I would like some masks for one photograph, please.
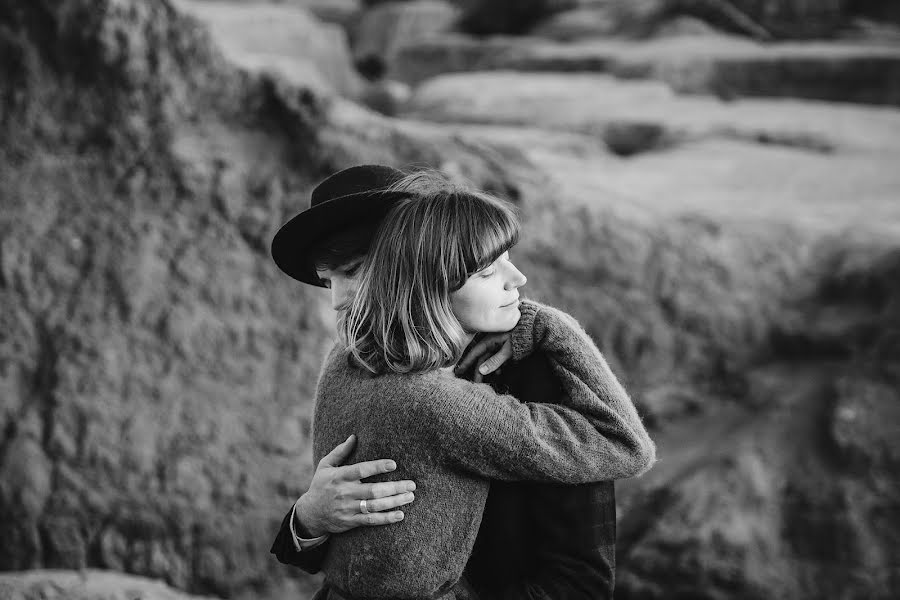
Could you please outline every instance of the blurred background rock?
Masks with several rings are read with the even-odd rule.
[[[335,333],[325,295],[281,276],[268,256],[268,242],[284,219],[307,206],[310,187],[332,171],[361,162],[434,167],[517,202],[526,228],[515,257],[529,277],[529,294],[576,314],[625,381],[658,441],[660,462],[648,475],[619,485],[618,598],[890,598],[900,584],[900,386],[900,12],[896,3],[871,0],[586,0],[358,2],[354,0],[299,0],[276,3],[187,0],[1,0],[0,9],[0,565],[0,598],[307,598],[318,580],[277,563],[267,552],[284,512],[309,483],[311,402],[318,366]]]

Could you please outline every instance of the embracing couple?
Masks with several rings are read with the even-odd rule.
[[[330,289],[341,339],[325,360],[316,391],[313,450],[318,465],[310,485],[285,517],[272,549],[279,561],[327,576],[316,599],[595,599],[612,597],[615,566],[615,481],[648,471],[655,459],[655,447],[629,397],[590,338],[572,317],[557,309],[522,298],[519,290],[527,281],[509,256],[519,236],[519,223],[512,207],[499,198],[452,183],[435,172],[404,173],[389,167],[365,164],[338,172],[313,189],[311,207],[288,221],[275,236],[271,252],[280,269],[301,282]]]

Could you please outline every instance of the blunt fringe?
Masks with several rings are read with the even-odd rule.
[[[519,221],[511,205],[491,195],[455,184],[434,171],[423,171],[406,176],[390,189],[411,194],[394,206],[379,227],[361,272],[358,291],[352,305],[339,319],[339,331],[355,362],[375,374],[423,372],[456,364],[465,348],[467,336],[451,308],[450,294],[463,286],[469,276],[487,267],[519,240]]]

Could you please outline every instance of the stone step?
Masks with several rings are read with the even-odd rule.
[[[603,40],[563,44],[532,38],[499,37],[482,40],[460,35],[440,35],[409,44],[401,49],[391,69],[392,77],[415,84],[445,72],[499,70],[608,73],[620,78],[648,78],[663,81],[678,93],[715,95],[724,98],[749,97],[789,97],[884,105],[900,105],[900,45],[862,42],[795,42],[764,45],[744,39],[728,36],[681,37],[645,41]]]
[[[444,122],[520,125],[592,135],[603,138],[614,152],[625,155],[700,139],[721,138],[745,140],[821,153],[852,152],[897,154],[900,150],[900,111],[889,107],[876,107],[793,99],[748,99],[725,101],[712,97],[679,95],[659,81],[624,81],[608,75],[577,73],[527,73],[510,71],[447,74],[430,80],[417,87],[404,114],[419,119]],[[627,145],[636,135],[645,141],[632,148]]]

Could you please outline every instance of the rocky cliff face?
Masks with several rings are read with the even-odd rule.
[[[518,251],[533,294],[576,314],[603,348],[656,428],[662,459],[648,477],[621,485],[621,597],[887,597],[897,584],[897,444],[897,332],[900,328],[900,257],[894,237],[824,234],[787,222],[750,224],[701,217],[633,218],[564,201],[564,189],[524,152],[526,133],[458,128],[379,118],[354,105],[275,78],[237,70],[225,60],[198,22],[180,15],[169,2],[125,0],[0,1],[0,8],[0,515],[0,569],[95,567],[157,578],[188,592],[236,596],[304,596],[313,583],[276,564],[267,551],[283,513],[308,482],[311,397],[318,365],[332,338],[331,314],[321,295],[282,276],[268,257],[268,242],[280,222],[306,205],[310,186],[332,170],[358,162],[431,165],[468,178],[521,204],[527,227]],[[554,137],[544,130],[531,139],[545,144]]]
[[[3,569],[98,566],[161,578],[178,587],[223,593],[258,581],[269,570],[267,536],[288,492],[296,491],[306,466],[295,459],[308,442],[309,404],[317,358],[328,335],[319,305],[305,290],[286,284],[264,260],[272,231],[320,168],[317,136],[324,110],[319,98],[271,79],[239,73],[226,64],[197,23],[180,17],[167,2],[72,2],[51,3],[5,2],[0,13],[0,37],[5,67],[2,112],[2,345],[3,433],[0,494]]]
[[[368,160],[445,165],[490,186],[501,185],[503,169],[492,167],[488,152],[424,131],[397,132],[365,111],[268,76],[239,71],[226,62],[198,22],[180,15],[169,2],[71,0],[51,3],[3,2],[0,6],[0,128],[0,420],[0,569],[100,567],[160,578],[181,589],[223,594],[273,585],[283,572],[267,552],[280,518],[308,481],[311,398],[319,363],[332,338],[332,317],[322,296],[281,276],[268,256],[268,241],[285,218],[308,205],[309,186],[337,168]]]

